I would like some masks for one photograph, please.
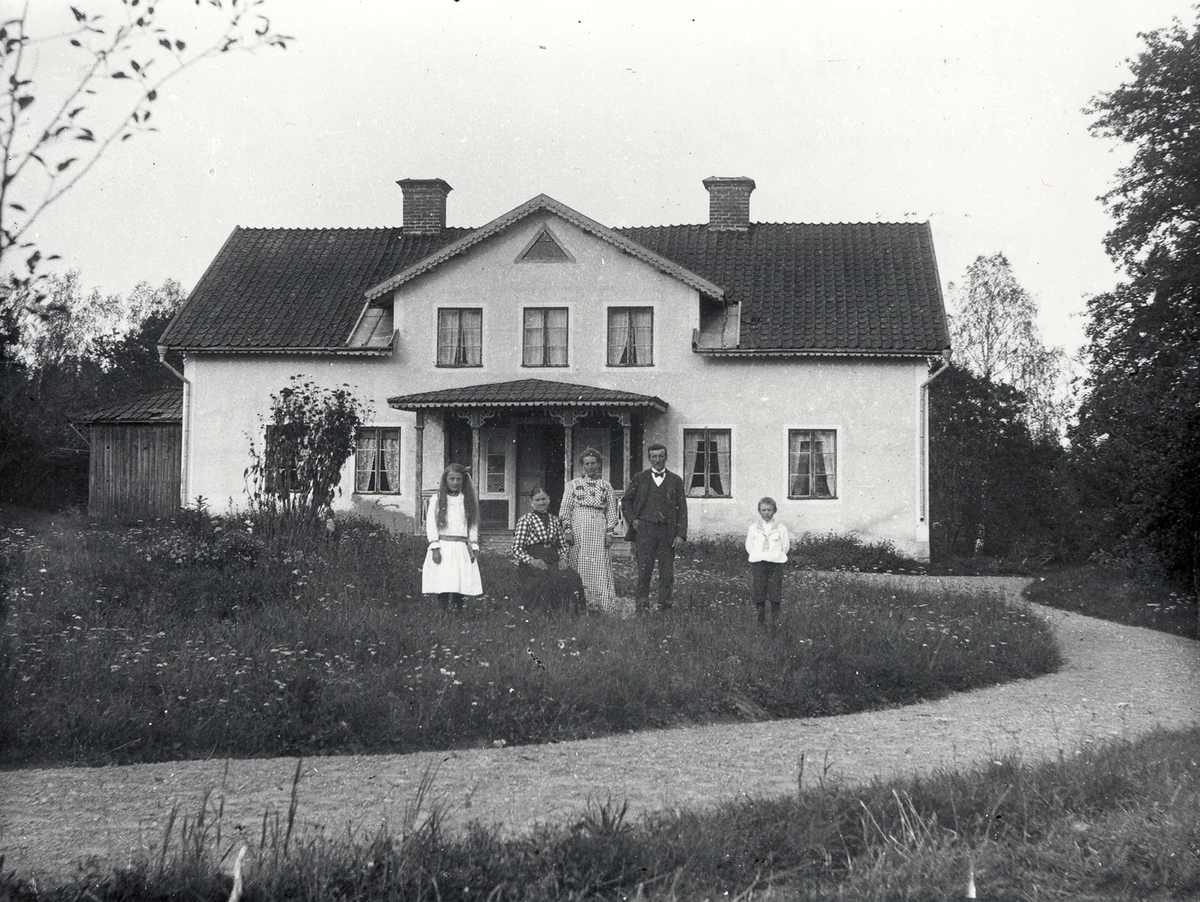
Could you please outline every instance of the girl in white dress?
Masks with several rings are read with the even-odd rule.
[[[452,605],[461,610],[464,595],[477,596],[484,594],[477,560],[479,547],[478,502],[468,473],[462,465],[452,462],[442,474],[437,497],[430,500],[426,518],[426,529],[429,546],[422,572],[422,590],[424,594],[437,595],[443,609]]]

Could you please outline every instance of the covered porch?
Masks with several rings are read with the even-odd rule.
[[[603,475],[620,495],[641,463],[646,419],[665,412],[668,404],[658,397],[604,388],[537,379],[530,379],[443,389],[388,398],[389,407],[415,413],[414,481],[419,490],[413,511],[416,531],[423,530],[425,505],[436,492],[442,469],[452,461],[465,466],[472,475],[479,496],[482,531],[506,535],[527,508],[526,500],[533,489],[541,486],[551,494],[552,510],[558,511],[565,483],[578,474],[577,456],[587,446],[598,450],[604,459]],[[441,465],[426,467],[427,428],[435,424],[442,444],[441,453],[429,455]]]

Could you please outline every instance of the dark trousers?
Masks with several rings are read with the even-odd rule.
[[[752,581],[752,598],[758,610],[758,620],[765,620],[767,601],[771,604],[772,617],[777,617],[780,610],[784,564],[764,561],[750,562]]]
[[[636,597],[640,604],[648,601],[652,577],[656,562],[659,570],[658,603],[660,608],[670,607],[674,575],[674,533],[666,524],[640,521],[635,543],[635,556],[638,574]]]

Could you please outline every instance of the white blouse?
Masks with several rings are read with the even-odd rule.
[[[759,518],[750,524],[746,540],[746,548],[750,562],[764,561],[775,563],[786,563],[791,543],[787,527],[774,520],[768,522]]]

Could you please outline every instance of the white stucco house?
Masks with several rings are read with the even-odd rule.
[[[948,330],[928,223],[781,224],[750,221],[750,178],[704,179],[711,203],[707,224],[612,229],[542,194],[476,229],[446,226],[448,184],[440,179],[403,179],[403,227],[371,229],[235,229],[161,339],[162,350],[184,354],[182,501],[202,496],[213,509],[238,509],[250,500],[244,477],[252,441],[260,448],[270,399],[296,375],[328,387],[347,386],[373,413],[343,476],[336,506],[413,530],[446,462],[460,461],[475,474],[486,529],[510,530],[535,484],[559,496],[579,450],[590,445],[604,452],[606,475],[619,491],[645,463],[645,446],[661,441],[690,493],[691,536],[742,535],[761,495],[773,496],[792,533],[853,532],[922,559],[929,557],[927,387],[932,362],[949,354]]]

